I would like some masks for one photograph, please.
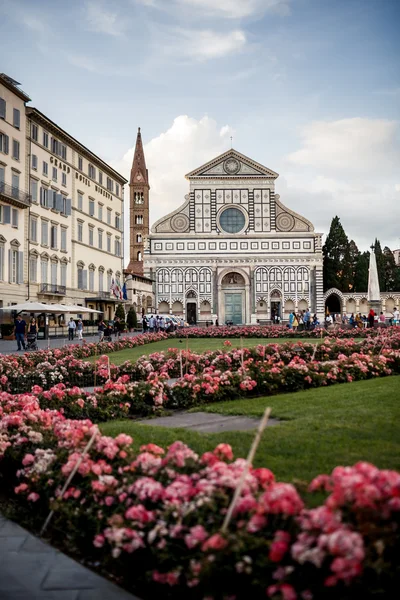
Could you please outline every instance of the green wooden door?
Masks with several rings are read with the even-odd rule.
[[[238,293],[226,293],[225,296],[225,322],[230,321],[235,325],[242,324],[242,294]]]

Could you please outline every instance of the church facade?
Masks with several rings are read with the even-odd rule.
[[[284,205],[275,191],[275,182],[279,174],[232,149],[185,175],[189,185],[189,191],[181,207],[157,221],[148,235],[144,251],[144,275],[154,280],[155,306],[158,313],[183,316],[189,323],[203,323],[217,320],[221,323],[248,324],[264,323],[277,315],[286,320],[291,311],[308,308],[322,319],[324,314],[322,267],[322,234],[315,232],[311,222]]]

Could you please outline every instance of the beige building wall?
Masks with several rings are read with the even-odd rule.
[[[25,102],[29,100],[28,96],[19,89],[14,81],[0,74],[0,306],[6,306],[11,303],[22,302],[26,300],[26,287],[24,282],[27,260],[25,247],[26,233],[26,228],[28,220],[29,196],[27,192],[26,151],[25,122]]]

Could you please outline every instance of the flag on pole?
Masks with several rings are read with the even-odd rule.
[[[124,282],[122,290],[123,298],[124,300],[128,300],[127,293],[126,283]]]

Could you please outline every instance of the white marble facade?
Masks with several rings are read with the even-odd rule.
[[[311,222],[284,206],[275,192],[275,184],[278,174],[232,149],[185,176],[191,186],[184,203],[180,208],[157,221],[152,227],[145,252],[145,275],[155,280],[156,307],[159,313],[183,315],[189,322],[199,323],[218,319],[220,324],[230,321],[236,324],[248,324],[269,321],[274,313],[287,320],[290,311],[308,307],[322,318],[324,313],[321,233],[315,233]]]

